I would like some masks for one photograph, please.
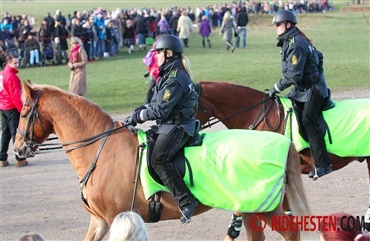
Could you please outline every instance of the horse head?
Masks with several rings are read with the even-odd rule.
[[[14,145],[13,152],[21,158],[25,158],[34,156],[37,149],[40,144],[44,142],[51,133],[53,133],[53,126],[48,115],[42,107],[42,100],[46,94],[46,92],[43,87],[34,85],[30,80],[24,82],[24,91],[22,97],[24,105],[23,106],[20,114],[20,118]]]

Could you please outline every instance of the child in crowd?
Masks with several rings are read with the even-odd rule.
[[[134,49],[135,39],[135,35],[133,25],[131,20],[129,19],[127,20],[126,21],[126,28],[125,28],[123,33],[124,45],[128,47],[128,53],[131,54],[133,53]]]
[[[208,43],[209,48],[211,48],[211,43],[209,38],[210,32],[211,34],[211,29],[209,21],[208,21],[206,16],[202,16],[202,21],[201,21],[199,29],[199,33],[202,37],[202,43],[203,47],[206,47],[205,40],[206,39]]]

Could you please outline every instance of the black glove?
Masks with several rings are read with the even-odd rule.
[[[142,111],[135,111],[131,116],[131,120],[133,124],[134,122],[136,126],[137,123],[141,123],[145,122],[140,119],[140,112]]]
[[[140,112],[142,110],[147,109],[145,105],[142,105],[138,107],[133,111],[137,112]]]
[[[127,126],[129,125],[136,126],[136,122],[135,124],[132,120],[132,118],[133,117],[129,116],[128,117],[127,116],[123,122],[124,125]]]
[[[274,87],[270,89],[269,92],[269,97],[271,98],[275,98],[276,94],[279,93]]]

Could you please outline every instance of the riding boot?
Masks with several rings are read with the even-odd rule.
[[[328,96],[325,98],[321,108],[322,111],[324,111],[334,108],[335,106],[334,102],[331,99],[331,91],[328,87]]]
[[[309,134],[310,146],[315,162],[315,167],[314,174],[313,178],[316,180],[317,178],[325,175],[328,174],[333,171],[331,165],[326,148],[325,142],[323,137],[317,136],[313,137]]]
[[[202,40],[202,43],[204,49],[205,47],[205,40]]]
[[[191,221],[191,216],[195,213],[195,208],[199,202],[192,195],[190,191],[180,176],[178,172],[172,163],[168,162],[157,162],[155,172],[160,173],[160,177],[162,181],[168,188],[173,196],[175,201],[178,205],[183,216],[180,220],[183,223],[187,223]]]
[[[211,43],[209,39],[207,40],[208,42],[209,48],[211,48]]]

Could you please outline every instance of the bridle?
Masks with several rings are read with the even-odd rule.
[[[17,128],[17,132],[24,137],[24,145],[26,146],[29,157],[33,157],[37,154],[40,154],[54,152],[59,152],[63,151],[66,152],[70,151],[87,146],[97,141],[102,138],[106,137],[115,132],[127,126],[125,125],[121,125],[113,129],[113,121],[108,131],[103,132],[96,135],[79,140],[70,142],[58,143],[48,143],[42,144],[33,139],[33,135],[36,119],[40,122],[41,127],[46,133],[46,130],[42,123],[37,110],[38,103],[40,94],[41,94],[41,88],[37,92],[34,102],[26,101],[26,104],[33,104],[30,112],[28,121],[24,132]],[[50,141],[59,138],[53,137],[48,139],[45,141]],[[42,146],[52,146],[47,148],[35,148]],[[62,148],[71,145],[75,145],[74,147]],[[32,150],[35,149],[35,151]]]
[[[28,121],[26,127],[25,132],[23,132],[18,128],[17,127],[17,132],[22,136],[24,137],[24,143],[27,148],[27,152],[28,150],[31,157],[35,157],[36,152],[32,150],[36,147],[40,146],[41,144],[36,142],[33,138],[33,135],[35,124],[36,119],[38,119],[41,124],[42,128],[45,130],[39,117],[37,110],[37,106],[40,94],[41,94],[41,90],[40,88],[37,92],[36,97],[34,102],[28,101],[27,102],[27,99],[25,104],[32,104],[32,107],[30,112]]]

